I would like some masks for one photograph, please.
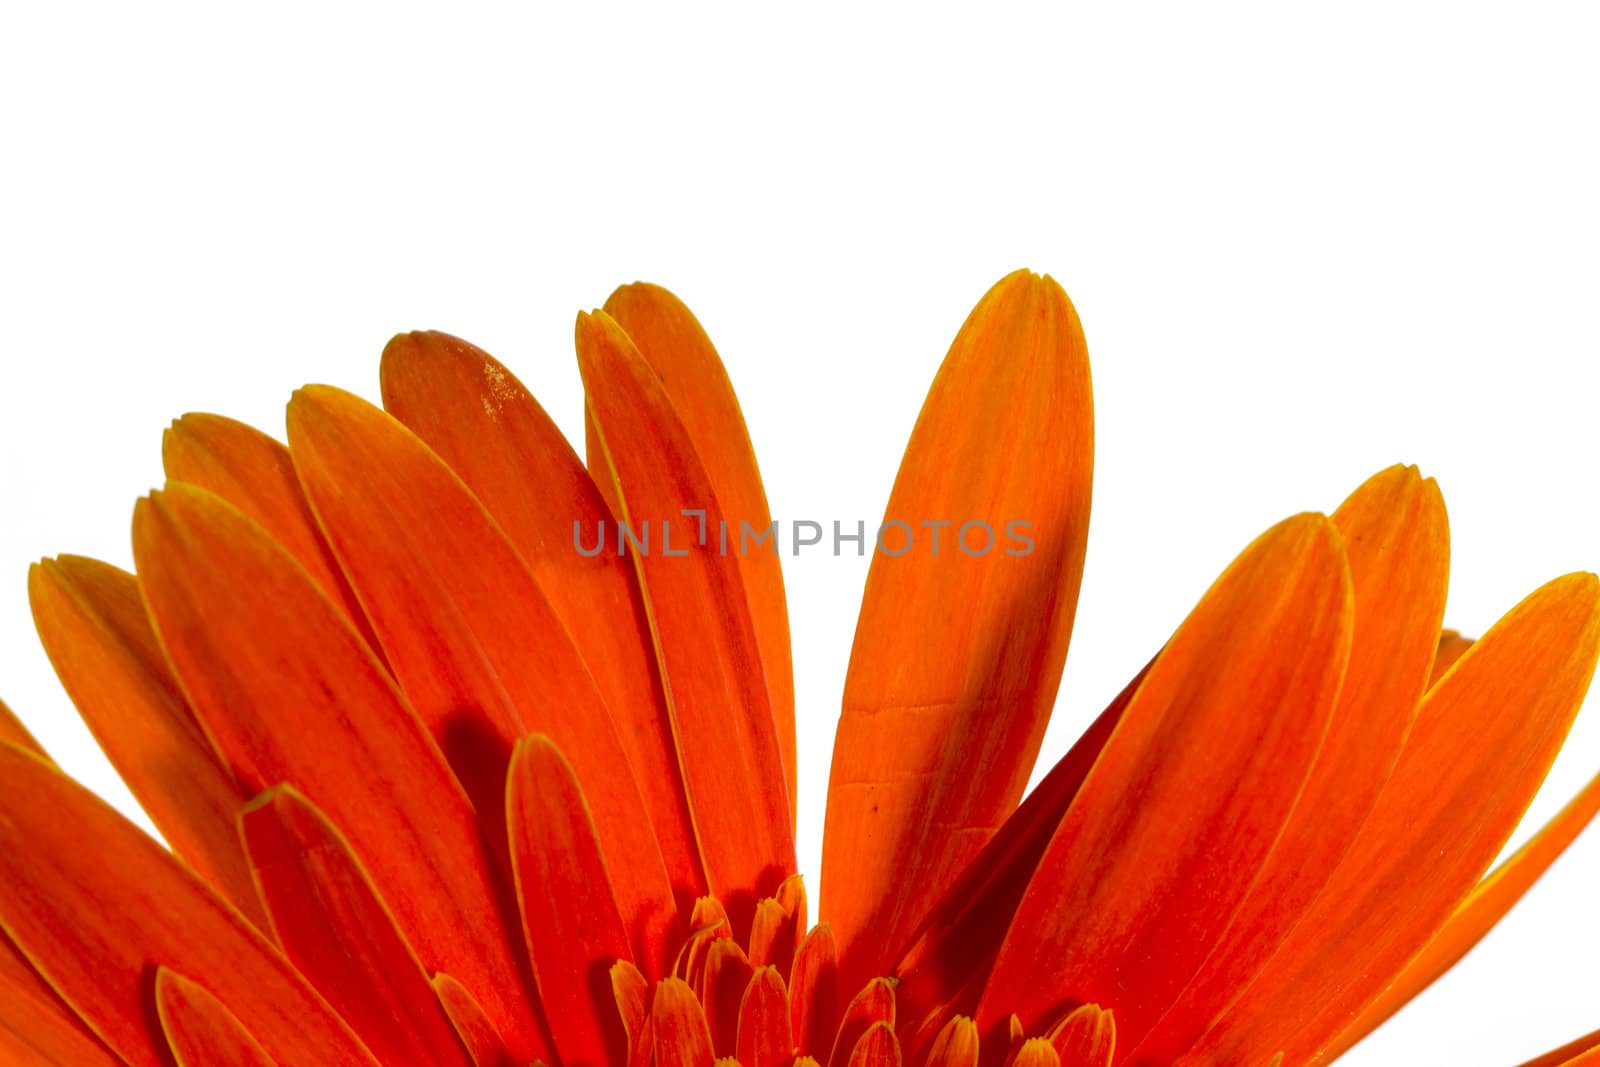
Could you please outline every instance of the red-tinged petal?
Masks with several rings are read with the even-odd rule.
[[[196,485],[221,497],[263,528],[304,567],[332,601],[341,606],[356,628],[377,648],[364,615],[321,532],[302,491],[287,446],[245,423],[212,414],[192,413],[174,421],[162,438],[163,465],[168,480]]]
[[[44,761],[13,746],[0,744],[0,924],[45,979],[130,1067],[167,1067],[166,1042],[148,1017],[151,976],[156,966],[169,966],[227,997],[231,1008],[281,1067],[378,1067],[368,1051],[311,986],[239,914],[176,859],[99,800]]]
[[[783,884],[775,897],[765,898],[758,903],[752,927],[750,941],[750,960],[756,966],[770,965],[777,968],[780,974],[789,973],[795,952],[806,928],[807,913],[805,891],[800,875],[791,875]]]
[[[350,394],[326,387],[309,387],[297,393],[289,409],[289,436],[296,466],[323,527],[368,612],[396,676],[486,817],[504,804],[505,768],[511,744],[530,729],[547,734],[573,763],[599,834],[616,896],[637,958],[648,975],[661,973],[667,947],[677,937],[676,914],[670,884],[648,813],[607,709],[569,635],[516,552],[468,489],[422,441],[389,415]],[[500,827],[490,822],[484,830],[493,840]]]
[[[979,1000],[977,1021],[985,1037],[1014,1012],[1028,1032],[1038,1032],[1068,1004],[1113,1004],[1120,1030],[1142,1034],[1200,967],[1260,870],[1300,791],[1325,732],[1348,657],[1352,617],[1349,573],[1338,532],[1322,515],[1300,515],[1263,534],[1218,579],[1152,665],[1039,862]]]
[[[1123,1040],[1133,1062],[1170,1063],[1194,1043],[1263,966],[1327,880],[1355,838],[1395,765],[1429,677],[1444,611],[1448,574],[1448,525],[1442,497],[1433,481],[1423,481],[1415,468],[1393,467],[1367,480],[1332,514],[1349,560],[1355,619],[1348,666],[1330,724],[1303,792],[1260,874],[1201,969],[1152,1031],[1143,1034],[1124,1019]]]
[[[653,1028],[650,1023],[649,1004],[650,982],[630,960],[620,960],[610,969],[610,979],[617,1010],[628,1038],[627,1067],[650,1067],[653,1051]]]
[[[901,1057],[898,1040],[890,1023],[878,1022],[870,1026],[861,1036],[854,1046],[847,1061],[847,1067],[901,1067]]]
[[[793,1054],[793,1047],[787,990],[779,971],[769,965],[756,970],[745,991],[738,1010],[736,1045],[736,1057],[744,1067],[787,1067]]]
[[[1563,1062],[1562,1067],[1600,1067],[1600,1049],[1595,1049],[1578,1055]]]
[[[571,446],[523,384],[492,357],[464,341],[439,333],[414,333],[395,337],[384,350],[381,374],[385,408],[431,447],[471,489],[520,555],[570,635],[615,721],[617,734],[652,817],[663,858],[679,892],[688,897],[705,893],[706,884],[670,721],[657,677],[648,621],[631,563],[612,552],[590,554],[578,549],[615,524],[610,509]]]
[[[544,1009],[562,1062],[569,1065],[619,1063],[626,1054],[627,1040],[614,1007],[610,973],[617,960],[631,960],[627,930],[612,891],[612,883],[582,789],[564,754],[547,736],[535,734],[518,743],[512,759],[507,786],[507,823],[524,931]]]
[[[766,530],[772,521],[756,457],[738,401],[723,364],[708,336],[688,308],[667,290],[645,282],[618,287],[603,308],[626,332],[657,377],[702,464],[714,495],[729,522],[748,522],[755,530]],[[756,551],[737,555],[778,734],[793,822],[797,788],[794,696],[789,626],[779,552]]]
[[[113,1055],[38,973],[4,932],[0,930],[0,1063],[70,1065],[74,1067],[123,1067],[123,1061]]]
[[[643,587],[711,890],[733,910],[735,930],[747,931],[756,900],[795,869],[790,809],[777,731],[736,552],[720,553],[717,533],[723,520],[738,521],[719,504],[708,476],[657,377],[619,326],[602,312],[578,318],[577,345],[590,414],[604,440],[606,457],[621,495],[620,521],[639,533],[647,522],[657,536],[653,552],[628,550]],[[680,513],[685,509],[704,509],[705,545],[691,541],[697,524]]]
[[[798,1053],[802,1056],[817,1056],[832,1048],[839,1016],[838,996],[837,949],[830,926],[822,922],[809,932],[796,954],[789,982],[791,1027]]]
[[[441,973],[434,976],[431,982],[440,1004],[462,1045],[467,1051],[476,1067],[519,1067],[508,1050],[496,1027],[487,1017],[474,996],[449,974]]]
[[[4,702],[0,700],[0,742],[13,744],[47,760],[51,759],[43,748],[21,722],[15,714]]]
[[[926,1063],[928,1067],[979,1067],[979,1035],[975,1023],[969,1017],[957,1015],[945,1023],[932,1042]]]
[[[886,509],[883,547],[873,558],[857,626],[835,743],[826,814],[820,912],[839,932],[842,974],[848,987],[890,967],[932,905],[1017,805],[1033,767],[1060,679],[1082,575],[1090,502],[1093,418],[1087,352],[1076,312],[1056,282],[1021,270],[1000,281],[979,303],[959,332],[925,400]]]
[[[155,1002],[162,1029],[178,1067],[279,1067],[253,1035],[248,1032],[225,1004],[199,985],[166,968],[160,968],[155,976]]]
[[[701,1005],[688,984],[679,979],[668,977],[657,984],[651,1008],[655,1067],[711,1067],[714,1057],[709,1029]]]
[[[1051,1029],[1049,1039],[1059,1057],[1062,1067],[1111,1067],[1116,1045],[1116,1026],[1112,1012],[1103,1010],[1093,1004],[1084,1004],[1073,1010]]]
[[[243,810],[239,820],[241,834],[276,938],[291,961],[318,989],[382,1062],[467,1067],[465,1058],[422,965],[399,931],[381,897],[340,831],[304,797],[287,785],[267,790]]]
[[[1008,1062],[1008,1067],[1063,1067],[1063,1061],[1050,1041],[1044,1038],[1033,1038],[1025,1041]]]
[[[1438,681],[1461,657],[1474,643],[1473,639],[1465,637],[1455,630],[1444,630],[1440,635],[1429,683],[1430,687]]]
[[[858,1042],[862,1040],[870,1027],[880,1022],[892,1028],[896,1021],[894,987],[891,980],[879,977],[869,981],[853,999],[841,1018],[829,1060],[829,1067],[846,1067]]]
[[[36,628],[60,680],[103,751],[172,849],[264,931],[267,927],[235,827],[236,812],[248,798],[229,769],[225,767],[195,719],[152,630],[137,579],[116,567],[83,557],[64,556],[57,560],[45,560],[29,569],[29,594]]]
[[[731,938],[714,942],[707,955],[703,986],[700,996],[712,1035],[714,1048],[719,1056],[734,1056],[737,1048],[740,1005],[753,975],[753,969],[744,951]]]
[[[473,990],[514,1052],[525,1061],[543,1053],[544,1041],[521,984],[491,868],[479,837],[476,814],[429,735],[368,647],[302,568],[254,523],[212,494],[177,483],[141,502],[135,513],[134,551],[152,619],[197,717],[244,787],[257,792],[280,783],[293,785],[343,830],[393,914],[399,929],[429,970],[446,970]]]
[[[1423,950],[1341,1035],[1324,1059],[1330,1060],[1362,1039],[1461,960],[1513,907],[1600,812],[1600,777],[1595,777],[1532,838],[1477,885]]]
[[[1183,1062],[1244,1062],[1283,1050],[1289,1063],[1312,1062],[1411,961],[1472,889],[1518,821],[1559,748],[1591,678],[1600,641],[1600,582],[1591,575],[1571,575],[1548,584],[1523,601],[1472,647],[1424,698],[1400,761],[1351,850],[1266,968]]]
[[[732,938],[731,925],[721,904],[713,897],[702,897],[696,901],[690,919],[691,932],[677,954],[672,971],[673,975],[686,981],[698,996],[703,990],[705,965],[711,947],[718,941]]]
[[[953,884],[925,920],[917,938],[896,967],[898,1001],[904,1020],[944,1020],[938,1009],[950,1002],[978,971],[986,971],[992,963],[1028,885],[1056,829],[1145,676],[1147,666],[1119,694],[994,835]],[[933,1031],[925,1026],[918,1029],[925,1038]],[[920,1042],[910,1038],[908,1048],[916,1050]]]

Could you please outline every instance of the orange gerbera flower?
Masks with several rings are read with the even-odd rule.
[[[1559,578],[1530,595],[1477,643],[1443,630],[1448,534],[1439,490],[1410,467],[1381,471],[1332,513],[1290,517],[1244,549],[1149,664],[1024,801],[1065,657],[1084,562],[1093,424],[1086,350],[1074,309],[1056,283],[1021,271],[1001,281],[972,312],[932,387],[893,490],[864,596],[831,772],[818,926],[794,865],[795,715],[782,578],[755,458],[723,366],[693,316],[661,288],[628,285],[576,327],[589,426],[587,469],[522,385],[485,353],[440,333],[398,336],[383,353],[383,410],[327,386],[302,389],[289,404],[288,447],[226,418],[186,415],[165,436],[166,488],[138,502],[132,535],[138,575],[70,555],[34,567],[29,590],[44,645],[85,720],[172,849],[162,848],[56,769],[8,713],[0,728],[0,1053],[17,1064],[482,1067],[513,1065],[920,1067],[1325,1063],[1363,1037],[1474,945],[1596,812],[1593,784],[1523,849],[1485,878],[1554,758],[1588,685],[1600,643],[1600,584],[1590,574]],[[1537,1062],[1592,1062],[1594,1038]]]

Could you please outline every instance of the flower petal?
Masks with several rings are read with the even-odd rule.
[[[166,1067],[167,1041],[149,1024],[150,980],[156,966],[169,966],[228,997],[230,1007],[282,1067],[377,1067],[376,1061],[330,1007],[247,921],[177,860],[97,798],[40,759],[13,746],[0,744],[0,923],[45,979],[130,1067]]]
[[[301,488],[287,446],[245,423],[212,414],[192,413],[175,420],[163,436],[162,451],[164,469],[168,480],[196,485],[221,497],[263,528],[302,565],[334,603],[338,604],[375,650],[377,646],[361,608],[325,540]]]
[[[1009,1059],[1007,1067],[1062,1067],[1063,1061],[1050,1041],[1044,1038],[1034,1038],[1024,1041],[1014,1056]]]
[[[470,488],[523,559],[571,637],[605,702],[652,819],[665,864],[682,896],[693,897],[706,892],[705,878],[670,721],[657,677],[648,621],[631,563],[608,551],[591,556],[578,551],[575,536],[585,540],[615,524],[610,511],[580,459],[536,400],[506,368],[476,347],[442,333],[416,333],[394,337],[385,350],[381,366],[385,408],[426,442]]]
[[[852,1048],[847,1063],[848,1067],[901,1067],[900,1049],[891,1023],[877,1022],[867,1028]],[[1045,1065],[1029,1065],[1029,1067],[1045,1067]]]
[[[591,416],[601,436],[622,504],[618,519],[638,532],[647,522],[658,534],[654,552],[630,551],[645,595],[711,891],[727,904],[740,934],[747,933],[757,898],[795,870],[795,860],[785,770],[746,593],[736,559],[719,552],[714,534],[698,545],[690,539],[695,526],[679,513],[684,509],[704,509],[705,530],[717,531],[723,518],[737,519],[722,509],[703,468],[659,381],[622,329],[603,312],[578,317],[577,345]],[[678,548],[670,549],[670,530],[677,530]]]
[[[158,969],[155,979],[155,1002],[162,1029],[178,1067],[211,1067],[216,1064],[231,1067],[280,1067],[221,1001],[197,984],[165,967]]]
[[[848,1067],[857,1046],[874,1024],[884,1024],[892,1028],[897,1020],[894,987],[891,980],[879,977],[869,981],[853,999],[841,1018],[828,1062],[830,1067]]]
[[[796,955],[789,982],[791,1027],[799,1056],[815,1057],[832,1048],[839,1019],[837,953],[832,931],[827,923],[821,923],[809,932]]]
[[[607,708],[569,635],[522,561],[471,492],[425,444],[396,420],[356,396],[326,387],[306,387],[290,403],[289,432],[294,459],[316,511],[368,612],[398,678],[486,818],[505,809],[505,768],[512,744],[529,729],[547,733],[573,763],[600,836],[617,899],[638,960],[648,975],[662,973],[667,947],[678,935],[675,903],[652,824]],[[503,839],[501,826],[487,821],[484,834]]]
[[[1002,280],[981,300],[959,332],[927,396],[885,511],[884,551],[875,552],[865,589],[835,743],[827,806],[820,911],[840,936],[841,972],[848,988],[888,969],[930,907],[1021,800],[1059,684],[1081,579],[1089,513],[1092,454],[1092,403],[1086,347],[1074,308],[1057,283],[1021,270]],[[904,555],[889,554],[910,537]]]
[[[744,1067],[788,1067],[794,1046],[790,1026],[788,995],[781,975],[773,966],[762,966],[755,971],[739,1005],[735,1056]]]
[[[1353,1046],[1456,964],[1506,915],[1600,812],[1600,775],[1590,781],[1563,809],[1520,848],[1477,885],[1423,950],[1339,1037],[1334,1049],[1340,1052]],[[1338,1053],[1331,1051],[1324,1058],[1330,1060]]]
[[[471,993],[448,973],[438,973],[431,982],[441,1007],[449,1019],[460,1042],[470,1055],[476,1067],[518,1067],[498,1031]]]
[[[651,1023],[649,1001],[650,983],[632,962],[620,959],[610,970],[611,985],[616,1006],[628,1039],[627,1067],[650,1067],[653,1054],[653,1027]]]
[[[1354,845],[1307,912],[1256,980],[1182,1062],[1248,1062],[1282,1050],[1288,1063],[1312,1062],[1419,952],[1476,883],[1525,810],[1568,730],[1593,671],[1600,642],[1600,582],[1591,575],[1571,575],[1548,584],[1525,599],[1469,650],[1425,696],[1399,762]]]
[[[29,594],[36,628],[60,680],[103,751],[172,849],[261,929],[268,929],[236,830],[235,814],[248,797],[214,750],[194,716],[152,630],[137,579],[122,570],[89,558],[66,556],[34,565],[29,572]]]
[[[1117,1030],[1112,1012],[1103,1010],[1094,1004],[1084,1004],[1073,1010],[1051,1029],[1049,1038],[1064,1067],[1111,1067],[1116,1047]]]
[[[1326,729],[1348,658],[1352,615],[1349,572],[1339,534],[1324,515],[1300,515],[1266,532],[1223,573],[1157,658],[1051,841],[1024,897],[978,1002],[977,1021],[985,1038],[1013,1012],[1028,1032],[1038,1032],[1067,1005],[1089,1002],[1114,1006],[1120,1032],[1143,1033],[1199,969],[1260,871],[1302,788]]]
[[[736,1055],[740,1005],[754,972],[747,956],[733,939],[722,939],[713,943],[707,955],[703,986],[699,997],[706,1013],[713,1040],[713,1047],[720,1057],[732,1057]]]
[[[241,812],[239,826],[274,933],[288,958],[314,984],[382,1062],[461,1067],[468,1063],[427,975],[343,835],[319,810],[289,785],[266,790]]]
[[[619,287],[607,300],[603,308],[626,332],[655,374],[698,455],[724,517],[733,522],[746,521],[759,530],[769,527],[771,517],[754,449],[735,393],[724,366],[705,331],[687,307],[666,289],[645,282]],[[797,795],[797,773],[794,696],[788,615],[779,554],[757,551],[737,556],[779,740],[793,822]]]
[[[1020,903],[1054,833],[1149,669],[1142,670],[1119,694],[1005,822],[951,886],[925,920],[917,938],[893,971],[900,980],[897,993],[904,1020],[934,1022],[947,1027],[947,1012],[942,1012],[976,973],[990,968]],[[920,1024],[917,1032],[928,1037],[929,1027]],[[915,1050],[919,1043],[913,1038],[907,1044]]]
[[[969,1017],[957,1015],[946,1022],[933,1041],[927,1060],[927,1067],[979,1067],[979,1037],[976,1025]]]
[[[1444,610],[1448,575],[1448,528],[1443,499],[1433,481],[1423,481],[1415,468],[1393,467],[1364,482],[1332,516],[1345,548],[1352,580],[1354,623],[1348,667],[1329,726],[1304,789],[1256,881],[1203,966],[1154,1029],[1144,1034],[1123,1022],[1122,1037],[1131,1061],[1171,1063],[1195,1042],[1264,965],[1332,873],[1355,838],[1395,765],[1429,676]]]
[[[4,932],[0,930],[0,1062],[23,1064],[71,1065],[75,1067],[123,1067],[125,1062],[113,1055],[50,986]]]
[[[134,553],[155,627],[201,723],[244,787],[257,792],[281,782],[296,787],[342,828],[425,967],[454,974],[485,1001],[484,1006],[517,1055],[531,1060],[545,1047],[519,978],[520,969],[505,933],[504,914],[471,805],[422,725],[365,643],[302,568],[259,527],[211,493],[176,483],[140,502],[135,514]]]
[[[669,976],[657,984],[651,1008],[651,1020],[656,1067],[711,1067],[714,1060],[709,1029],[701,1006],[689,985],[680,979]]]
[[[621,1063],[629,1045],[613,1003],[611,969],[618,960],[631,960],[628,934],[611,889],[612,884],[585,798],[571,765],[550,738],[536,733],[517,744],[507,782],[507,824],[525,935],[541,997],[561,1061],[567,1064]]]

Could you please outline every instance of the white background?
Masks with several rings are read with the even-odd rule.
[[[376,395],[376,354],[393,331],[432,326],[465,335],[511,363],[571,432],[581,426],[571,320],[635,277],[667,284],[692,304],[722,350],[752,429],[775,516],[876,520],[928,381],[962,318],[990,282],[1022,264],[1053,273],[1074,295],[1094,356],[1098,433],[1095,516],[1077,631],[1045,757],[1052,761],[1250,537],[1288,512],[1331,507],[1373,470],[1403,459],[1438,477],[1452,509],[1455,567],[1449,621],[1475,633],[1547,577],[1600,564],[1595,402],[1600,244],[1597,30],[1593,9],[1329,8],[1324,16],[1263,9],[817,9],[594,10],[582,17],[482,9],[448,14],[279,8],[254,16],[205,8],[20,11],[0,22],[0,689],[66,767],[129,810],[130,802],[73,717],[32,634],[23,583],[31,559],[65,550],[127,563],[131,502],[159,481],[159,431],[183,410],[219,410],[281,434],[283,401],[299,383],[322,380]],[[1356,1064],[1507,1064],[1599,1026],[1600,837],[1587,837],[1471,959],[1349,1059]],[[803,865],[815,885],[828,756],[866,561],[814,555],[787,564],[801,723]],[[1600,698],[1582,718],[1533,814],[1542,819],[1600,766]]]

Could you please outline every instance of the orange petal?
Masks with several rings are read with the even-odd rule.
[[[577,345],[591,416],[601,434],[623,503],[618,519],[637,532],[653,527],[656,538],[653,552],[629,551],[643,587],[711,889],[735,914],[735,930],[747,931],[756,900],[794,870],[790,807],[777,732],[736,553],[720,554],[717,532],[723,519],[737,520],[722,508],[687,435],[656,376],[618,325],[602,312],[578,318]],[[704,545],[693,543],[696,522],[679,514],[684,509],[703,509],[708,536]]]
[[[1062,1067],[1063,1061],[1050,1041],[1044,1038],[1033,1038],[1025,1041],[1008,1062],[1009,1067]]]
[[[897,994],[903,1020],[943,1020],[936,1010],[948,1004],[978,971],[991,966],[1017,908],[1056,829],[1149,669],[1137,674],[994,835],[951,886],[925,920],[917,938],[894,970],[900,981]]]
[[[14,713],[4,702],[0,700],[0,742],[10,743],[33,753],[46,760],[50,758],[43,748],[34,738]]]
[[[1116,1045],[1116,1027],[1112,1012],[1102,1010],[1095,1004],[1084,1004],[1073,1010],[1051,1029],[1049,1039],[1058,1055],[1063,1067],[1111,1067]]]
[[[667,946],[677,937],[675,905],[652,825],[608,711],[572,640],[517,554],[465,485],[415,435],[386,413],[350,394],[326,387],[309,387],[297,393],[288,413],[291,448],[305,488],[364,605],[401,684],[486,817],[504,805],[505,768],[511,744],[530,729],[548,734],[573,763],[600,836],[616,898],[645,973],[660,974]],[[491,821],[485,834],[501,832]]]
[[[46,980],[130,1067],[166,1067],[166,1042],[147,1015],[150,974],[157,965],[169,966],[227,997],[230,1006],[270,1055],[282,1065],[377,1065],[358,1039],[302,977],[241,916],[178,861],[98,799],[40,759],[11,745],[0,746],[0,922]]]
[[[681,894],[703,895],[706,885],[670,722],[657,678],[648,621],[631,563],[611,552],[590,556],[575,550],[575,535],[586,539],[613,524],[611,513],[585,468],[554,423],[522,384],[491,356],[465,342],[441,333],[416,333],[394,337],[385,350],[382,363],[383,398],[387,410],[421,437],[468,485],[522,557],[583,658],[615,722],[618,736],[651,814],[664,860]]]
[[[1438,642],[1434,663],[1429,681],[1430,687],[1437,682],[1474,643],[1473,639],[1462,636],[1459,632],[1452,630],[1443,630]]]
[[[156,1006],[161,1025],[178,1067],[211,1067],[216,1064],[231,1067],[279,1067],[276,1063],[223,1003],[200,986],[165,967],[157,969],[154,986]]]
[[[152,631],[137,579],[116,567],[83,557],[66,556],[42,562],[29,569],[29,592],[36,629],[61,681],[103,751],[173,850],[263,930],[268,929],[236,831],[235,815],[247,797],[198,725]]]
[[[873,557],[857,627],[834,750],[827,806],[820,910],[841,937],[841,972],[848,987],[888,969],[930,907],[1018,804],[1035,761],[1060,679],[1082,575],[1089,512],[1092,459],[1092,403],[1086,347],[1075,310],[1056,282],[1021,270],[1002,280],[981,300],[959,332],[923,405],[886,510],[883,546]]]
[[[1135,1062],[1170,1063],[1193,1044],[1267,961],[1327,880],[1355,838],[1395,765],[1430,673],[1443,614],[1448,577],[1448,525],[1442,498],[1435,483],[1421,479],[1415,468],[1393,467],[1366,481],[1332,516],[1346,549],[1353,586],[1354,624],[1348,667],[1329,727],[1303,792],[1260,874],[1204,965],[1151,1033],[1144,1034],[1124,1022],[1123,1041]]]
[[[645,282],[619,287],[606,302],[603,310],[624,329],[656,376],[702,464],[713,494],[729,521],[747,521],[757,530],[768,528],[771,517],[753,446],[736,396],[725,369],[709,338],[688,308],[667,290]],[[797,772],[793,678],[786,599],[778,552],[755,551],[737,556],[778,734],[793,822],[797,791]]]
[[[376,645],[364,615],[321,532],[302,491],[288,448],[280,442],[244,423],[212,414],[192,413],[174,421],[162,438],[163,465],[168,480],[196,485],[221,497],[263,528],[298,561],[376,649]]]
[[[507,786],[507,822],[524,930],[542,1002],[563,1063],[621,1063],[629,1045],[613,1003],[610,972],[618,960],[631,960],[627,931],[612,892],[612,883],[581,788],[564,754],[547,736],[535,734],[518,743],[511,764]]]
[[[764,899],[758,903],[750,937],[750,961],[757,967],[768,965],[775,966],[780,974],[789,973],[795,952],[806,928],[806,898],[803,883],[799,875],[791,875],[782,885],[777,896]]]
[[[290,783],[341,827],[393,913],[399,929],[430,970],[447,970],[475,992],[516,1055],[526,1060],[542,1053],[543,1040],[523,992],[473,809],[420,722],[362,639],[304,571],[256,525],[211,493],[178,483],[140,502],[135,514],[134,551],[152,619],[197,716],[244,786],[257,792],[276,784]]]
[[[653,1050],[653,1028],[650,1022],[648,998],[651,984],[632,962],[620,959],[610,970],[610,979],[617,1010],[628,1038],[628,1067],[650,1067]]]
[[[754,973],[748,957],[735,941],[723,938],[712,945],[707,956],[703,988],[699,997],[706,1013],[713,1040],[713,1047],[720,1057],[732,1057],[736,1054],[740,1006]]]
[[[701,1006],[688,984],[679,979],[668,977],[657,984],[651,1010],[655,1067],[710,1067],[714,1060],[709,1029]]]
[[[868,1027],[853,1047],[847,1062],[848,1067],[901,1067],[901,1057],[898,1043],[891,1023],[877,1022]],[[1033,1067],[1044,1067],[1044,1065],[1033,1065]]]
[[[367,874],[337,827],[291,786],[269,789],[241,812],[240,829],[272,927],[285,953],[383,1062],[463,1067],[468,1063],[422,965],[399,931]]]
[[[839,1023],[829,1060],[829,1067],[845,1067],[850,1062],[857,1045],[865,1036],[869,1028],[879,1023],[894,1027],[896,1019],[894,987],[890,979],[876,978],[866,984],[847,1007]]]
[[[946,1022],[933,1041],[927,1060],[927,1067],[979,1067],[979,1037],[976,1025],[969,1017],[957,1015]]]
[[[756,970],[744,993],[738,1009],[736,1056],[743,1067],[788,1067],[793,1049],[787,990],[779,972],[771,966],[763,966]]]
[[[799,1056],[814,1056],[832,1048],[839,1016],[838,996],[837,949],[830,926],[825,921],[810,931],[797,952],[789,980],[791,1027]]]
[[[1340,1036],[1334,1048],[1341,1051],[1354,1045],[1457,963],[1500,921],[1600,812],[1600,777],[1596,777],[1514,854],[1477,885],[1423,950]],[[1335,1058],[1333,1051],[1324,1058]]]
[[[1523,813],[1561,744],[1591,677],[1600,640],[1600,582],[1591,575],[1571,575],[1548,584],[1523,601],[1468,651],[1425,697],[1399,762],[1353,847],[1273,959],[1184,1062],[1246,1062],[1282,1050],[1288,1062],[1311,1062],[1403,970],[1471,890]]]
[[[1600,1031],[1596,1031],[1526,1062],[1520,1067],[1592,1067],[1600,1062]]]
[[[1339,534],[1322,515],[1300,515],[1266,532],[1223,573],[1157,658],[1051,841],[1025,895],[978,1002],[977,1022],[985,1037],[1012,1012],[1029,1032],[1038,1032],[1068,1004],[1114,1003],[1120,1031],[1143,1033],[1201,966],[1267,858],[1311,767],[1326,728],[1348,657],[1351,629],[1350,578]]]
[[[72,1009],[67,1006],[8,937],[0,930],[0,1062],[23,1064],[59,1064],[77,1067],[123,1067],[123,1061],[115,1056],[101,1043]]]
[[[518,1067],[495,1027],[471,993],[449,974],[441,973],[434,976],[431,983],[441,1007],[451,1022],[457,1036],[477,1067]]]

